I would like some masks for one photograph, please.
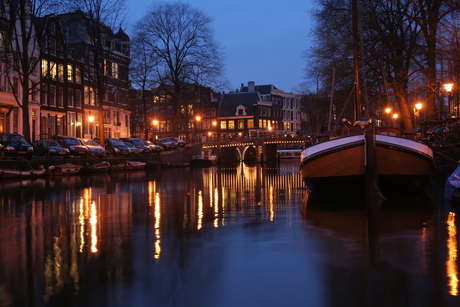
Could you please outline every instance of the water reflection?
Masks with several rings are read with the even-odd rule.
[[[365,211],[366,203],[361,199],[345,200],[338,197],[320,197],[307,193],[301,181],[296,163],[286,163],[279,165],[240,165],[235,167],[200,169],[189,168],[171,169],[156,172],[139,171],[50,178],[15,182],[0,181],[0,306],[262,306],[297,305],[341,306],[344,301],[356,306],[365,304],[375,306],[399,305],[410,300],[410,305],[427,306],[436,301],[446,306],[458,304],[458,221],[454,212],[438,210],[430,196],[425,193],[389,199],[373,210]]]
[[[451,211],[448,216],[447,223],[448,236],[447,243],[448,256],[446,266],[447,275],[449,279],[449,293],[454,296],[458,296],[459,279],[457,262],[458,258],[458,243],[456,235],[457,235],[457,228],[455,224],[456,215]]]

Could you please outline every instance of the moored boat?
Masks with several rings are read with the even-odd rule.
[[[110,167],[110,163],[106,161],[104,161],[99,163],[91,165],[88,164],[81,168],[81,172],[91,173],[100,172],[108,172]]]
[[[81,166],[70,163],[64,163],[66,164],[54,165],[51,166],[46,169],[46,175],[54,176],[65,175],[70,175],[78,173],[82,167]]]
[[[365,133],[331,139],[306,148],[301,152],[300,172],[309,190],[327,190],[333,188],[349,189],[363,187],[365,182],[367,156],[365,142]],[[433,152],[429,146],[419,142],[401,137],[379,134],[375,134],[375,146],[376,170],[378,181],[382,187],[411,187],[420,188],[427,184],[431,177],[434,167],[434,161]]]
[[[145,168],[145,162],[135,161],[126,161],[123,165],[123,169],[126,170],[140,170]]]
[[[45,173],[45,168],[43,167],[38,168],[40,169],[24,170],[0,169],[0,178],[3,179],[16,179],[31,178],[35,178],[43,176]]]

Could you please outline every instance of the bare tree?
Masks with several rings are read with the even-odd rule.
[[[199,10],[192,8],[189,4],[181,3],[160,3],[152,6],[147,13],[135,26],[135,39],[139,39],[145,44],[144,48],[150,53],[156,64],[153,78],[166,94],[170,95],[173,112],[173,133],[177,135],[179,124],[188,125],[180,122],[181,106],[181,93],[192,85],[210,85],[221,75],[223,66],[221,58],[222,54],[217,44],[214,40],[210,25],[212,20]]]
[[[131,63],[130,68],[130,74],[133,86],[139,90],[141,95],[144,126],[144,136],[146,140],[149,139],[149,124],[147,104],[147,90],[151,90],[155,83],[154,77],[154,73],[156,69],[156,57],[145,48],[147,46],[147,42],[145,42],[146,37],[142,35],[137,35],[132,41]]]
[[[442,20],[443,20],[452,13],[458,11],[460,8],[459,2],[455,0],[411,0],[418,10],[416,15],[412,17],[418,24],[421,29],[421,34],[422,44],[420,44],[420,49],[422,56],[417,63],[424,72],[427,82],[427,93],[428,115],[436,115],[436,98],[438,90],[438,74],[437,74],[439,59],[439,54],[438,50],[439,44],[439,30]]]
[[[418,0],[397,0],[393,1],[377,0],[361,0],[361,21],[364,46],[361,62],[366,64],[368,90],[370,94],[369,107],[379,110],[388,103],[387,97],[393,97],[397,103],[405,130],[412,131],[412,120],[411,95],[415,96],[419,95],[421,84],[425,80],[425,95],[428,106],[428,116],[436,112],[435,100],[438,88],[440,53],[439,47],[440,37],[438,29],[444,19],[448,17],[458,9],[458,1],[446,0],[434,0],[430,1]],[[351,17],[348,4],[338,0],[318,0],[320,9],[316,13],[319,32],[314,35],[319,46],[309,53],[308,63],[309,71],[314,75],[326,76],[321,80],[328,82],[330,68],[334,62],[339,63],[337,71],[338,79],[336,88],[341,89],[351,85],[349,69],[346,63],[351,62],[349,55],[351,49],[350,42],[351,38],[349,21]]]
[[[318,0],[318,8],[313,15],[316,25],[312,35],[314,38],[314,44],[312,48],[304,52],[303,57],[308,64],[305,69],[305,75],[312,87],[316,85],[316,89],[309,91],[314,93],[322,99],[307,99],[309,104],[316,100],[315,106],[308,107],[311,113],[311,121],[315,118],[323,122],[327,121],[328,115],[324,110],[329,110],[329,100],[327,96],[330,90],[333,81],[332,79],[333,65],[337,68],[334,82],[335,86],[334,103],[337,109],[338,113],[348,118],[352,118],[353,112],[353,104],[346,103],[350,94],[353,90],[354,85],[353,78],[353,63],[349,60],[353,58],[352,37],[352,23],[350,7],[346,1],[338,0]],[[319,109],[318,103],[326,104]],[[316,114],[322,109],[323,114]]]
[[[31,94],[38,91],[39,77],[39,48],[37,42],[36,33],[34,29],[34,19],[44,13],[47,7],[49,1],[45,0],[3,0],[0,4],[1,23],[0,26],[0,44],[2,44],[0,51],[0,59],[3,63],[4,68],[2,73],[4,74],[15,99],[22,112],[22,133],[28,140],[32,140],[31,129]]]

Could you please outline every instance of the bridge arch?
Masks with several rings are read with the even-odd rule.
[[[256,158],[256,147],[253,145],[247,145],[245,146],[240,146],[236,147],[237,152],[238,150],[238,155],[239,161],[254,159]]]
[[[306,141],[310,141],[310,137],[298,137],[294,138],[269,138],[265,139],[261,138],[251,139],[242,139],[220,140],[202,144],[202,148],[212,149],[217,155],[220,162],[226,162],[241,161],[251,159],[255,159],[256,162],[266,162],[278,159],[277,158],[277,147],[280,146],[291,145],[295,144],[299,148],[304,146]]]

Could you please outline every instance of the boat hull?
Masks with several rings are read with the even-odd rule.
[[[45,172],[45,169],[39,169],[27,171],[13,170],[8,170],[4,169],[6,170],[0,170],[0,178],[3,179],[14,179],[35,178],[43,176],[44,176]]]
[[[313,190],[349,189],[364,188],[366,165],[365,142],[365,135],[352,135],[354,136],[343,137],[326,141],[302,150],[301,158],[300,171],[308,189]],[[391,136],[376,135],[375,139],[376,145],[376,165],[379,183],[381,187],[402,187],[411,187],[420,188],[427,184],[431,177],[434,166],[433,152],[428,146],[415,141]]]
[[[71,163],[66,163],[60,165],[52,166],[46,169],[46,174],[50,176],[54,176],[69,175],[77,174],[81,169],[82,167],[78,165],[75,165]]]
[[[144,169],[146,164],[145,162],[131,161],[126,161],[123,165],[123,169],[126,170],[140,170]]]
[[[102,162],[97,164],[92,165],[88,165],[84,167],[81,168],[81,172],[88,173],[93,173],[108,172],[110,167],[110,163],[105,161]]]

